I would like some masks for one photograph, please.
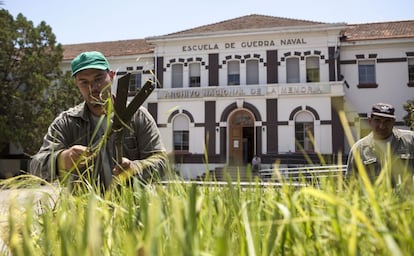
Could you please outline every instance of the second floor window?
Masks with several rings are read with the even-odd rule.
[[[299,58],[292,57],[294,58],[290,58],[286,59],[286,65],[287,79],[287,83],[298,83],[300,82],[299,63]]]
[[[257,59],[251,59],[246,61],[246,84],[259,84],[259,63]]]
[[[140,72],[136,73],[132,73],[130,77],[129,86],[129,92],[138,92],[140,90],[142,82],[142,73]]]
[[[230,61],[227,63],[228,71],[228,85],[240,85],[240,66],[239,61]]]
[[[375,84],[376,82],[375,65],[375,61],[373,60],[365,60],[363,61],[359,61],[358,66],[358,70],[359,84]]]
[[[414,58],[409,58],[408,61],[408,79],[410,84],[414,84]]]
[[[320,82],[320,74],[319,61],[319,57],[315,57],[307,57],[306,60],[306,76],[307,82]]]
[[[189,66],[189,87],[200,87],[200,63],[191,63]]]
[[[183,86],[183,64],[181,64],[177,63],[179,64],[174,64],[171,66],[172,74],[172,82],[171,84],[172,88],[182,88]]]

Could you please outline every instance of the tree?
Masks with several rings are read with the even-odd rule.
[[[409,130],[414,130],[414,100],[407,100],[407,102],[403,104],[403,108],[409,113],[403,117],[405,124],[411,129]]]
[[[74,86],[68,74],[63,75],[60,66],[63,55],[62,45],[58,44],[50,26],[43,21],[36,27],[20,13],[15,20],[7,10],[1,9],[0,14],[0,101],[0,151],[11,142],[21,146],[25,153],[30,154],[37,152],[48,126],[56,114],[69,105],[80,101],[79,97]],[[65,98],[69,101],[55,101],[60,98]]]

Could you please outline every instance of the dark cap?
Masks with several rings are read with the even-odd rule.
[[[102,53],[96,51],[93,51],[89,52],[83,52],[73,59],[71,63],[72,75],[73,76],[78,72],[87,69],[109,70],[110,68],[109,64],[107,60]]]
[[[372,106],[371,118],[373,115],[383,117],[396,119],[394,114],[395,110],[393,106],[389,104],[383,103],[377,103]]]

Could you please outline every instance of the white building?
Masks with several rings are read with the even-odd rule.
[[[112,67],[120,75],[130,72],[134,73],[130,88],[132,94],[155,73],[160,85],[145,103],[147,107],[156,120],[168,151],[174,156],[176,165],[184,177],[193,178],[208,170],[231,164],[245,164],[250,162],[254,154],[260,155],[264,164],[270,165],[276,162],[283,164],[318,163],[322,154],[326,161],[338,163],[344,160],[353,141],[368,133],[366,121],[372,105],[377,102],[387,102],[396,106],[397,126],[404,128],[403,116],[407,114],[401,105],[414,97],[414,20],[365,24],[324,23],[258,15],[250,15],[166,35],[143,39],[70,45],[65,45],[63,69],[69,69],[70,60],[82,51],[98,50],[106,55]]]

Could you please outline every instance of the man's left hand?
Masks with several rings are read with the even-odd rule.
[[[126,176],[126,177],[130,176],[132,171],[131,166],[132,161],[127,158],[123,157],[121,163],[117,163],[112,171],[113,175],[118,176]]]

